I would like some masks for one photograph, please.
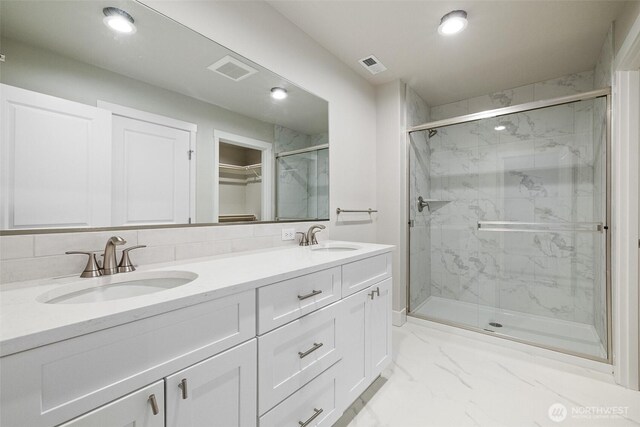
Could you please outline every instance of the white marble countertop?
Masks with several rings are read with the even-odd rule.
[[[127,275],[133,279],[137,271],[187,271],[199,275],[195,280],[185,285],[145,295],[109,301],[73,304],[50,304],[42,302],[44,294],[54,294],[63,287],[71,287],[89,279],[82,279],[77,276],[19,282],[3,285],[0,289],[0,357],[163,313],[313,272],[391,251],[393,246],[364,243],[344,242],[355,246],[359,249],[348,251],[314,251],[309,247],[288,247],[230,254],[140,267],[136,272],[103,277],[99,280],[120,280]]]

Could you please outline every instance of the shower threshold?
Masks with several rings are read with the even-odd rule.
[[[591,358],[606,359],[607,355],[594,326],[592,325],[551,318],[514,311],[495,308],[441,297],[431,296],[410,314],[436,321],[441,321],[451,324],[480,329],[501,336],[537,345],[590,356]],[[499,323],[501,327],[492,326],[491,323]]]

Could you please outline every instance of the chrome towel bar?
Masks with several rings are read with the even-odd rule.
[[[543,223],[529,222],[507,221],[477,221],[477,227],[479,231],[508,232],[561,232],[601,232],[608,229],[603,223],[597,222],[558,223]]]
[[[369,214],[378,212],[378,210],[374,210],[370,208],[366,210],[349,210],[338,208],[337,207],[336,212],[338,215],[342,213],[369,213]]]

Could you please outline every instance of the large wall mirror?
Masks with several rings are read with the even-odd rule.
[[[328,102],[136,1],[0,1],[1,33],[0,46],[1,154],[0,230],[17,230],[249,222],[320,219],[329,219]]]

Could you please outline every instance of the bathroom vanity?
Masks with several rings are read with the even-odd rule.
[[[196,427],[212,424],[223,426],[331,426],[351,403],[378,377],[391,359],[391,246],[335,242],[309,247],[279,248],[155,266],[146,270],[95,279],[66,278],[9,284],[2,289],[0,323],[1,414],[0,423],[3,427],[65,426],[128,425],[151,427]],[[109,287],[143,286],[165,276],[183,278],[179,285],[137,296],[103,293]],[[92,301],[98,291],[104,301]]]

